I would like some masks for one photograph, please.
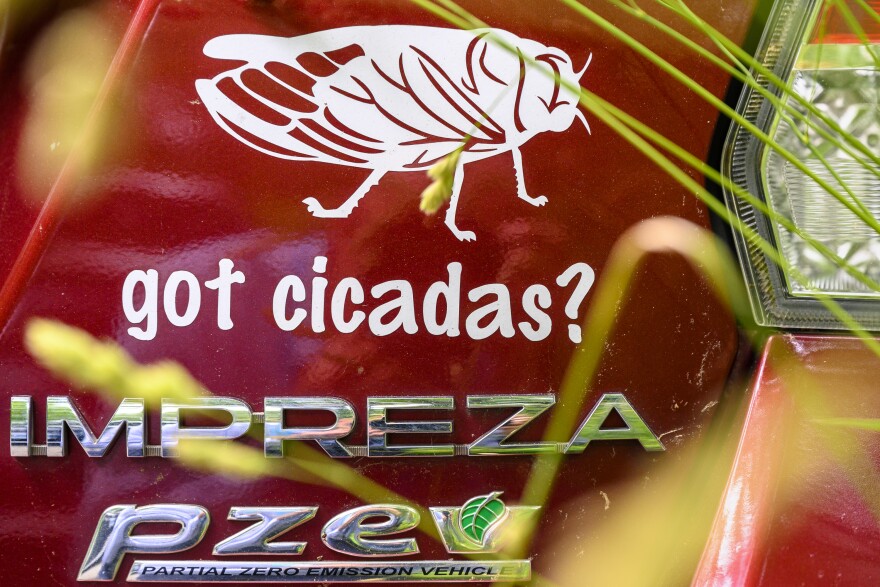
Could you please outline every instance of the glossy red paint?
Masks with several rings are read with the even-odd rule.
[[[158,6],[158,0],[139,2],[106,75],[74,146],[51,187],[27,237],[12,266],[0,292],[0,332],[5,327],[43,255],[48,247],[62,218],[64,209],[76,186],[83,165],[82,154],[87,144],[96,140],[97,127],[102,114],[107,110],[110,97],[119,91],[120,81],[131,66],[138,47]]]
[[[756,560],[765,539],[766,530],[771,514],[770,509],[778,483],[777,474],[782,458],[782,439],[787,427],[787,415],[792,405],[791,399],[782,388],[779,378],[771,367],[768,349],[761,358],[750,393],[752,400],[748,407],[737,452],[716,520],[693,583],[695,586],[720,584],[741,585],[751,584],[751,577],[757,565]]]
[[[768,342],[752,387],[749,413],[743,429],[736,460],[694,585],[766,586],[789,585],[868,585],[880,582],[880,565],[875,554],[880,543],[880,524],[878,520],[877,464],[880,460],[880,443],[875,432],[838,428],[824,421],[839,418],[867,419],[880,417],[880,404],[875,390],[880,361],[860,340],[841,336],[774,336]]]
[[[363,329],[351,334],[279,331],[271,317],[272,290],[289,272],[311,280],[314,256],[327,255],[330,284],[354,275],[366,285],[406,278],[419,293],[445,276],[448,262],[463,263],[463,291],[487,283],[506,283],[516,298],[531,283],[547,284],[574,262],[589,262],[600,280],[609,248],[628,227],[645,218],[674,214],[708,227],[707,210],[606,127],[593,120],[591,136],[576,124],[565,132],[540,134],[522,149],[530,192],[550,198],[545,208],[534,208],[517,199],[510,156],[502,155],[473,164],[462,193],[458,224],[478,235],[475,243],[459,243],[438,219],[418,212],[418,195],[430,181],[422,172],[388,174],[346,220],[312,218],[300,200],[311,195],[329,206],[346,198],[365,178],[364,170],[274,159],[239,143],[217,126],[198,99],[193,83],[227,68],[202,54],[205,42],[221,34],[242,33],[291,36],[342,26],[395,24],[448,25],[405,1],[193,2],[118,2],[96,5],[119,48],[106,88],[117,112],[106,158],[63,193],[64,206],[47,202],[56,230],[31,229],[39,207],[25,197],[15,168],[28,96],[17,67],[6,69],[1,100],[16,114],[2,136],[3,196],[0,225],[11,225],[0,252],[4,299],[11,311],[0,345],[3,393],[34,395],[39,442],[46,395],[72,395],[92,425],[102,424],[115,408],[90,393],[74,392],[48,375],[22,350],[22,330],[33,316],[53,317],[117,341],[143,363],[170,358],[181,363],[214,394],[240,397],[258,408],[266,395],[332,395],[346,398],[362,410],[368,395],[453,395],[457,443],[474,439],[502,416],[466,410],[463,397],[472,393],[556,393],[574,347],[567,337],[564,303],[571,291],[554,290],[552,335],[539,343],[495,335],[483,341],[398,332],[380,339]],[[664,435],[667,453],[647,454],[634,442],[609,443],[566,458],[534,547],[536,572],[553,567],[558,553],[542,551],[543,538],[566,527],[565,503],[586,496],[580,516],[597,520],[607,516],[599,490],[644,474],[699,435],[726,380],[736,349],[736,325],[696,274],[680,259],[660,257],[649,260],[637,276],[580,417],[601,393],[622,391],[657,434]],[[319,529],[331,516],[360,503],[343,489],[271,479],[244,482],[186,469],[165,459],[127,459],[117,445],[108,457],[89,460],[75,445],[66,459],[0,457],[3,501],[0,511],[0,570],[14,583],[72,585],[101,512],[112,504],[197,503],[210,509],[214,520],[205,539],[196,549],[167,558],[210,558],[210,546],[240,527],[224,519],[229,507],[245,505],[319,505],[318,518],[297,537],[309,541],[306,557],[336,558],[319,542]],[[716,111],[613,39],[563,7],[542,2],[473,2],[464,4],[494,26],[566,51],[578,66],[594,55],[585,84],[703,158],[714,130]],[[452,459],[353,459],[353,469],[424,505],[454,505],[487,491],[502,490],[511,504],[518,499],[533,462],[529,457]],[[231,331],[215,326],[216,298],[204,290],[202,309],[193,326],[178,328],[162,318],[153,341],[130,338],[119,297],[126,274],[135,269],[157,268],[162,285],[173,270],[190,270],[202,281],[214,277],[221,258],[231,258],[248,279],[234,291]],[[651,28],[604,7],[600,10],[721,97],[727,76],[653,35]],[[718,13],[711,2],[695,3],[695,9],[736,40],[743,37],[752,3],[743,0]],[[424,557],[447,558],[441,547],[419,534]],[[0,403],[0,441],[8,445],[9,403]],[[351,439],[364,444],[362,420]],[[155,412],[149,442],[158,442]],[[523,435],[538,438],[544,423]],[[592,299],[588,296],[578,315],[581,320]]]

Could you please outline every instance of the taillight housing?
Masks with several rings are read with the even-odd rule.
[[[880,19],[873,11],[880,3],[857,0],[847,3],[812,0],[781,0],[776,3],[755,59],[761,64],[752,71],[757,83],[772,96],[747,85],[736,110],[783,151],[768,145],[755,130],[734,122],[725,146],[721,169],[733,184],[755,196],[767,209],[742,199],[730,185],[724,189],[728,208],[747,226],[773,246],[785,262],[780,267],[746,235],[733,231],[758,324],[777,327],[838,328],[843,325],[816,296],[830,296],[868,329],[880,329],[880,34]],[[785,84],[775,83],[768,71]]]

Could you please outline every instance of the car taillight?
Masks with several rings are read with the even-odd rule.
[[[825,2],[814,0],[784,0],[777,2],[756,57],[760,65],[753,70],[757,83],[775,96],[747,87],[738,105],[738,112],[767,136],[773,147],[742,125],[734,125],[728,137],[723,162],[725,175],[767,205],[765,211],[739,197],[734,189],[724,189],[728,207],[749,227],[774,245],[785,262],[780,267],[743,234],[735,230],[735,239],[759,324],[782,327],[836,328],[842,325],[816,297],[830,295],[867,328],[880,329],[880,199],[880,18],[876,12],[879,2]],[[784,83],[784,88],[774,81],[773,75]]]

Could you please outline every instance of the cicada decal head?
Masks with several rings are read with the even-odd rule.
[[[590,128],[583,114],[578,108],[580,96],[581,79],[589,66],[592,54],[580,71],[575,71],[571,58],[563,51],[553,48],[547,48],[532,60],[524,62],[524,74],[522,78],[521,101],[519,115],[525,128],[534,132],[561,132],[567,130],[576,120],[580,120],[589,133]]]

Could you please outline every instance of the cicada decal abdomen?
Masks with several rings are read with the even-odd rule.
[[[471,162],[510,151],[521,199],[538,207],[548,202],[544,196],[530,197],[524,185],[520,147],[538,133],[567,130],[577,118],[590,130],[578,106],[578,97],[565,83],[578,85],[587,66],[575,73],[571,58],[564,52],[495,28],[471,31],[429,27],[395,25],[340,28],[289,38],[254,35],[227,35],[210,40],[203,49],[208,57],[245,62],[239,67],[196,82],[197,93],[216,122],[238,140],[266,154],[283,159],[329,163],[371,170],[366,180],[339,208],[327,209],[313,197],[304,200],[314,217],[346,218],[364,196],[387,172],[422,171],[461,148],[445,223],[459,240],[474,240],[475,234],[458,228],[455,216],[465,168]]]

